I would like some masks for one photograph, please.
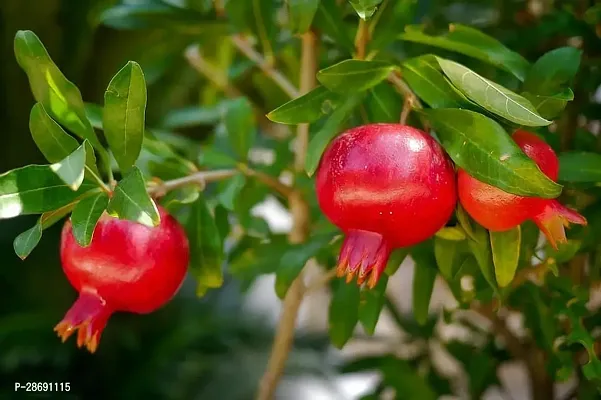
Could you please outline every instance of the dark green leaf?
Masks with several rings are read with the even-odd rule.
[[[197,295],[201,296],[205,294],[207,289],[218,288],[222,286],[223,282],[223,273],[222,269],[223,257],[223,245],[213,216],[202,194],[197,199],[193,204],[187,226],[187,232],[190,245],[190,270],[197,280]]]
[[[225,124],[231,146],[242,162],[246,161],[248,153],[255,141],[256,135],[255,119],[252,107],[249,101],[244,97],[240,97],[232,102],[228,107],[225,116]]]
[[[562,91],[552,95],[538,95],[527,92],[522,92],[521,95],[525,98],[530,101],[537,111],[543,118],[552,119],[557,117],[565,108],[568,102],[572,100],[574,96],[572,90],[567,88],[562,90]]]
[[[359,311],[358,317],[367,334],[372,335],[375,333],[375,329],[382,309],[386,301],[386,289],[388,281],[388,275],[383,274],[374,288],[370,289],[365,288],[361,290],[360,298]]]
[[[385,0],[379,8],[370,25],[375,25],[368,46],[368,50],[379,50],[384,48],[395,41],[398,34],[402,32],[406,24],[410,24],[414,17],[418,2],[415,0]]]
[[[234,211],[235,207],[235,202],[239,199],[239,195],[241,191],[246,183],[246,177],[240,174],[235,176],[226,182],[224,188],[220,192],[218,196],[221,203],[227,210]]]
[[[290,25],[291,31],[296,34],[304,34],[310,27],[320,2],[319,0],[287,0]]]
[[[184,33],[193,34],[197,35],[203,31],[203,25],[211,25],[202,19],[202,14],[189,10],[184,10],[179,8],[156,2],[147,2],[138,4],[120,4],[105,10],[99,17],[99,22],[116,29],[132,29],[169,28]]]
[[[89,140],[92,145],[99,150],[103,149],[91,125],[86,116],[84,105],[79,89],[65,77],[52,60],[38,37],[32,31],[18,31],[15,38],[14,49],[17,60],[19,64],[27,74],[32,91],[35,98],[55,120],[80,137]]]
[[[86,247],[91,243],[96,225],[98,221],[108,206],[109,198],[107,194],[103,192],[93,196],[84,199],[78,202],[73,210],[71,217],[73,235],[80,246]]]
[[[25,167],[12,170],[0,175],[0,219],[11,218],[20,215],[43,213],[57,209],[70,203],[82,194],[95,187],[92,183],[84,182],[76,193],[57,176],[48,165],[30,165]]]
[[[384,379],[387,384],[395,389],[395,398],[399,399],[416,400],[434,400],[438,398],[434,390],[430,387],[425,379],[420,375],[416,369],[406,361],[401,359],[397,359],[392,356],[388,356],[381,361],[380,369],[384,375]]]
[[[18,235],[15,239],[13,245],[14,250],[18,257],[24,260],[38,244],[42,236],[42,226],[41,221],[38,221],[33,227]]]
[[[469,100],[450,84],[440,70],[435,56],[429,55],[425,55],[406,60],[401,65],[402,75],[404,79],[415,93],[420,98],[433,108],[464,108],[470,104]]]
[[[359,94],[350,96],[345,100],[343,104],[336,109],[321,128],[310,141],[305,162],[305,169],[309,176],[312,176],[317,168],[322,154],[334,136],[338,133],[341,126],[346,120],[352,112],[362,101],[363,95]]]
[[[356,325],[358,321],[358,314],[360,295],[360,288],[355,282],[347,283],[339,279],[333,292],[333,296],[329,308],[329,334],[332,344],[340,350],[352,336]]]
[[[579,183],[592,183],[601,182],[601,155],[590,152],[566,152],[560,154],[559,159],[560,166],[559,173],[559,180],[561,181]]]
[[[342,8],[338,6],[336,0],[320,0],[320,4],[314,18],[314,25],[320,30],[332,38],[349,53],[354,52],[354,45],[352,40],[344,26]]]
[[[144,135],[145,115],[147,96],[145,79],[141,68],[136,62],[130,61],[111,79],[104,96],[103,124],[105,136],[119,167],[122,172],[127,172],[135,163],[140,153]]]
[[[199,165],[209,168],[229,168],[236,167],[238,161],[234,158],[228,154],[219,151],[213,147],[209,147],[202,150],[198,157],[198,161]]]
[[[137,222],[150,227],[158,226],[160,222],[160,216],[156,205],[147,192],[144,178],[140,170],[134,166],[130,171],[118,184],[115,188],[114,193],[109,203],[107,211],[111,215],[118,218]]]
[[[579,69],[582,51],[573,47],[562,47],[551,51],[541,56],[531,68],[524,83],[524,91],[539,95],[554,95],[571,83]]]
[[[519,125],[530,126],[546,126],[552,123],[541,117],[531,102],[519,95],[477,74],[468,68],[460,64],[453,61],[440,58],[437,58],[442,70],[455,86],[460,90],[470,99],[487,110],[506,119]]]
[[[384,80],[397,67],[386,62],[378,61],[367,61],[352,59],[348,59],[324,69],[318,72],[317,77],[320,83],[330,90],[338,93],[345,94],[354,93],[366,90],[376,85]]]
[[[86,162],[86,147],[87,141],[78,147],[78,148],[62,160],[51,165],[50,169],[55,172],[60,179],[70,187],[73,191],[77,191],[82,184],[84,179],[85,166]]]
[[[333,92],[322,86],[319,86],[302,96],[288,102],[273,110],[267,116],[271,121],[284,124],[294,124],[314,122],[323,116],[328,114],[337,108],[339,104],[343,102],[343,96]]]
[[[515,275],[518,265],[520,256],[521,234],[520,226],[506,231],[496,232],[491,231],[489,234],[496,279],[497,282],[500,287],[506,287],[511,283]]]
[[[237,32],[252,31],[256,36],[260,44],[263,53],[269,60],[273,55],[274,42],[277,31],[275,22],[277,6],[275,0],[228,0],[225,5],[226,12],[230,21]]]
[[[476,29],[466,26],[458,24],[451,24],[449,27],[449,32],[440,36],[431,36],[423,33],[421,27],[410,26],[406,28],[406,32],[400,35],[400,39],[434,46],[448,50],[458,52],[494,65],[511,73],[519,79],[523,81],[530,66],[528,62],[519,54],[510,50],[497,40],[487,35]]]
[[[385,270],[385,275],[391,276],[395,274],[398,269],[404,261],[409,254],[410,248],[404,247],[406,248],[395,249],[391,254],[388,260]]]
[[[491,287],[496,291],[498,290],[497,283],[495,277],[495,270],[491,252],[490,240],[488,231],[479,225],[475,224],[473,231],[474,233],[475,239],[468,239],[468,245],[471,250],[484,277]]]
[[[500,125],[491,119],[481,114],[467,110],[453,109],[434,109],[424,111],[437,135],[441,140],[443,146],[455,163],[476,179],[497,187],[509,193],[525,196],[535,196],[545,198],[555,198],[561,193],[562,187],[554,182],[541,172],[537,165],[531,159],[526,156]]]
[[[456,216],[460,226],[466,233],[470,238],[476,240],[473,230],[469,215],[467,213],[461,205],[462,204],[458,204],[456,210]]]
[[[382,0],[349,0],[349,1],[361,19],[366,20],[371,18],[376,11],[378,6],[382,3]]]
[[[197,105],[171,110],[163,117],[159,123],[159,127],[166,129],[174,129],[187,128],[202,125],[214,125],[221,119],[223,111],[224,103],[220,103],[215,106],[199,106]]]
[[[369,120],[372,123],[397,123],[401,114],[403,103],[402,99],[393,87],[385,82],[380,84],[369,90],[367,98],[363,104],[365,105]]]
[[[283,254],[280,260],[278,268],[276,272],[275,290],[277,295],[283,299],[293,282],[297,277],[309,259],[317,255],[332,239],[332,235],[320,235],[312,238],[305,243],[297,245],[291,245]]]
[[[410,253],[415,263],[413,282],[412,299],[414,318],[418,324],[423,325],[427,324],[429,313],[429,306],[433,291],[435,280],[437,275],[436,262],[434,255],[432,239],[417,245],[412,248]]]

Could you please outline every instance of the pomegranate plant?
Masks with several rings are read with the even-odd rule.
[[[190,347],[205,345],[204,328],[215,322],[204,314],[165,320],[163,315],[180,315],[176,295],[190,304],[220,304],[213,313],[223,319],[231,310],[221,306],[261,278],[276,277],[273,291],[282,304],[269,354],[235,377],[252,380],[252,388],[232,396],[204,388],[171,393],[129,392],[125,397],[198,398],[217,392],[223,397],[268,399],[293,397],[281,383],[283,376],[294,372],[287,357],[300,349],[295,344],[298,316],[304,300],[319,292],[318,306],[327,314],[327,344],[351,354],[334,366],[339,373],[378,371],[366,398],[436,399],[445,396],[479,399],[496,388],[508,393],[516,388],[501,379],[508,362],[523,367],[532,399],[597,398],[601,384],[597,292],[601,278],[600,152],[598,102],[599,7],[589,2],[504,2],[502,11],[485,2],[420,2],[413,0],[228,0],[222,1],[126,0],[107,2],[81,2],[77,26],[87,25],[86,35],[49,35],[45,31],[15,30],[14,51],[20,79],[28,81],[34,100],[27,104],[31,140],[46,161],[8,170],[0,175],[0,220],[35,214],[34,225],[14,238],[14,252],[31,266],[43,233],[64,220],[60,246],[53,258],[60,259],[66,291],[48,284],[34,291],[39,298],[67,298],[74,303],[64,316],[52,315],[56,332],[63,341],[75,333],[76,343],[94,355],[53,338],[55,354],[76,351],[90,367],[126,349],[143,355],[143,334],[124,327],[113,314],[123,312],[123,321],[156,321],[167,337],[156,353],[178,348],[186,361],[158,376],[215,373],[242,365],[247,358],[234,356],[224,369],[188,356]],[[112,49],[135,37],[136,43],[120,53],[138,61],[95,60],[84,66],[79,40],[91,37]],[[206,346],[211,355],[238,342],[218,329],[219,344]],[[286,224],[278,225],[264,207],[285,208]],[[41,42],[55,43],[57,37],[65,37],[68,58]],[[378,344],[368,358],[353,352],[367,341]],[[441,353],[457,361],[447,369],[440,365]],[[322,356],[316,369],[332,366],[330,356]],[[52,59],[79,60],[70,69]],[[85,86],[81,80],[95,74],[103,77]],[[43,335],[52,335],[53,323],[44,323]],[[151,359],[140,370],[164,363]],[[64,3],[61,18],[74,11]],[[95,392],[78,395],[83,398],[101,396]]]

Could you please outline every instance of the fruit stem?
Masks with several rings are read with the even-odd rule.
[[[365,59],[366,53],[366,49],[370,34],[369,29],[369,24],[364,20],[360,18],[355,40],[355,47],[356,51],[355,58],[361,60]]]

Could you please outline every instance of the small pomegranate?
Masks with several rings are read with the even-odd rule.
[[[586,225],[586,219],[575,211],[560,204],[557,200],[517,196],[477,180],[464,171],[459,169],[458,176],[458,190],[460,202],[467,212],[482,226],[492,231],[504,231],[515,227],[528,220],[534,221],[554,248],[566,241],[565,227],[572,223]],[[559,161],[553,149],[543,140],[532,133],[522,130],[518,130],[513,134],[512,138],[524,152],[530,158],[537,164],[542,172],[553,181],[557,180],[559,168]]]
[[[428,134],[413,127],[397,124],[371,124],[347,130],[331,142],[321,159],[316,178],[316,190],[320,208],[332,223],[339,227],[346,235],[339,258],[337,269],[339,277],[346,275],[348,283],[357,275],[358,285],[367,281],[367,287],[374,288],[384,270],[391,251],[396,248],[411,246],[428,238],[445,225],[454,210],[457,198],[454,166],[440,145]]]
[[[71,334],[78,330],[77,339],[78,348],[84,345],[92,354],[97,348],[101,334],[112,312],[121,311],[143,314],[149,313],[159,308],[172,298],[183,282],[189,262],[189,249],[188,240],[183,229],[176,220],[165,211],[162,207],[158,207],[161,221],[159,226],[152,228],[135,222],[114,218],[105,213],[100,219],[95,229],[91,244],[84,248],[77,243],[73,235],[71,221],[67,221],[63,227],[61,241],[61,259],[64,272],[71,284],[79,293],[79,297],[55,329],[62,341],[66,341]]]

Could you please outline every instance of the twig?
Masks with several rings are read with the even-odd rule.
[[[409,115],[413,107],[413,97],[411,96],[407,96],[409,97],[405,97],[400,117],[400,124],[405,125],[407,121]]]
[[[242,93],[228,82],[227,76],[218,69],[205,60],[200,53],[198,46],[192,46],[185,50],[185,56],[189,64],[201,74],[211,81],[216,86],[221,90],[229,97],[237,97],[242,96]]]
[[[253,178],[269,187],[281,195],[287,198],[292,194],[293,188],[288,185],[283,183],[277,179],[272,176],[259,171],[252,169],[245,164],[241,164],[237,167],[242,173],[249,177],[253,177]]]
[[[304,274],[302,270],[290,287],[283,302],[281,316],[277,327],[270,357],[264,374],[259,385],[257,400],[269,400],[273,399],[275,391],[283,373],[287,359],[293,343],[297,317],[304,295]],[[307,203],[298,191],[293,191],[289,198],[289,206],[293,219],[293,226],[288,238],[291,243],[299,243],[305,241],[309,233],[310,217],[310,211]],[[316,64],[316,38],[313,33],[309,31],[302,36],[301,75],[300,89],[302,93],[308,92],[315,86]],[[295,151],[295,168],[297,172],[301,172],[303,167],[307,148],[304,144],[308,136],[308,125],[303,124],[298,127],[297,139],[301,144],[297,144]]]
[[[394,71],[388,77],[388,81],[392,83],[402,95],[405,101],[400,118],[401,123],[404,124],[408,118],[409,115],[412,110],[418,110],[423,109],[422,103],[412,90],[402,78],[399,71]],[[420,114],[420,119],[425,130],[429,132],[430,128],[429,122]]]
[[[202,189],[207,183],[227,179],[234,176],[239,173],[237,170],[215,170],[213,171],[202,171],[194,173],[184,177],[162,182],[148,188],[148,192],[153,195],[160,196],[172,190],[185,186],[193,184],[199,185]]]
[[[244,39],[239,35],[234,35],[230,37],[237,49],[252,61],[255,62],[260,69],[291,98],[295,98],[299,96],[299,92],[295,86],[280,72],[276,69],[260,54],[250,45],[248,41]]]
[[[366,49],[370,34],[369,27],[368,23],[364,20],[360,19],[355,39],[356,58],[360,60],[365,59],[366,53]]]

